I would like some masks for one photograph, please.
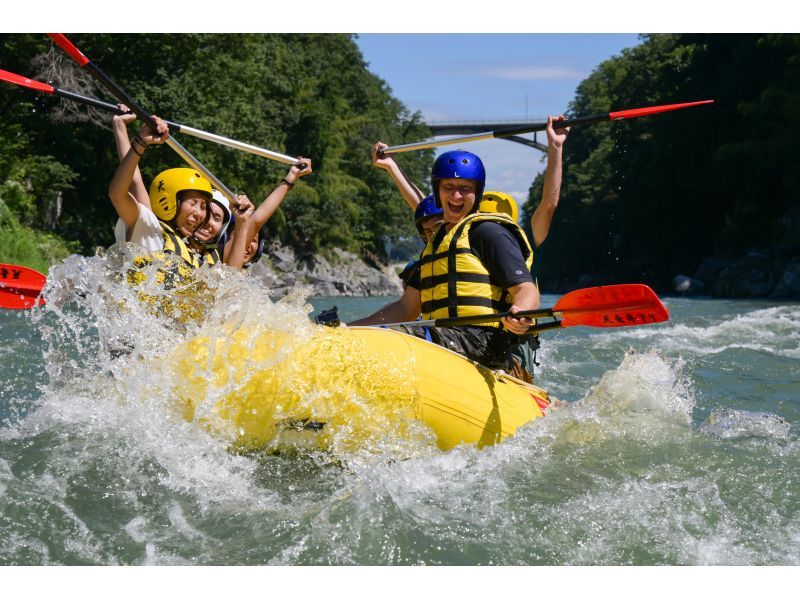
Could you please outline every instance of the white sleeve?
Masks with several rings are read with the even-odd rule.
[[[126,225],[122,219],[118,218],[114,228],[115,243],[119,244],[123,244],[128,241],[127,236],[128,229]]]
[[[149,251],[159,251],[164,249],[164,238],[161,227],[157,218],[151,210],[144,206],[138,203],[139,214],[130,233],[130,237],[129,242],[139,245]],[[115,241],[124,243],[127,231],[125,224],[119,219],[115,228]]]

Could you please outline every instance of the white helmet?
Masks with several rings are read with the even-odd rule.
[[[227,229],[231,221],[232,215],[229,200],[219,191],[213,188],[211,201],[222,207],[224,213],[222,226],[217,236],[218,239]]]

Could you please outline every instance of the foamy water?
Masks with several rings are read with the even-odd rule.
[[[312,307],[300,296],[273,304],[258,281],[224,270],[208,272],[202,322],[179,321],[141,305],[136,292],[113,276],[129,257],[113,251],[91,259],[74,256],[51,272],[46,309],[31,313],[0,312],[0,356],[5,364],[0,382],[0,562],[7,564],[794,564],[800,563],[798,424],[800,417],[800,306],[751,302],[668,300],[672,321],[659,326],[603,331],[576,328],[544,335],[536,381],[560,401],[545,417],[521,428],[516,436],[483,451],[467,445],[440,452],[424,430],[384,426],[384,433],[342,437],[323,453],[303,446],[278,453],[241,453],[230,450],[232,437],[204,424],[214,402],[204,395],[195,419],[187,420],[175,400],[181,389],[203,387],[203,375],[188,386],[175,368],[176,350],[199,338],[214,340],[244,329],[256,343],[256,332],[270,331],[288,351],[309,341],[316,331],[307,318]],[[327,400],[329,409],[343,402],[358,410],[364,427],[371,397],[334,395],[320,386],[295,388],[302,401]],[[266,364],[250,360],[229,364],[230,379],[212,392],[240,392]],[[367,314],[384,300],[313,299],[316,309],[337,304],[346,319]],[[332,361],[345,369],[353,347],[331,348]],[[374,417],[399,422],[402,406]],[[376,383],[374,393],[391,393]],[[365,364],[364,375],[379,376]]]

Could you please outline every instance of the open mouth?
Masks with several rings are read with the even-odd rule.
[[[458,213],[463,210],[465,204],[461,203],[455,203],[450,201],[446,202],[446,203],[448,210],[449,211],[453,213]]]

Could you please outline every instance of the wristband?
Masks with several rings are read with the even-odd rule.
[[[143,150],[142,153],[139,153],[136,149],[135,145],[131,144],[131,149],[137,156],[142,157],[144,152]]]
[[[283,184],[287,185],[288,188],[291,189],[294,187],[294,183],[293,183],[289,181],[285,178],[283,178],[280,184]]]
[[[132,143],[137,143],[145,150],[148,146],[141,138],[138,134],[133,138]]]

